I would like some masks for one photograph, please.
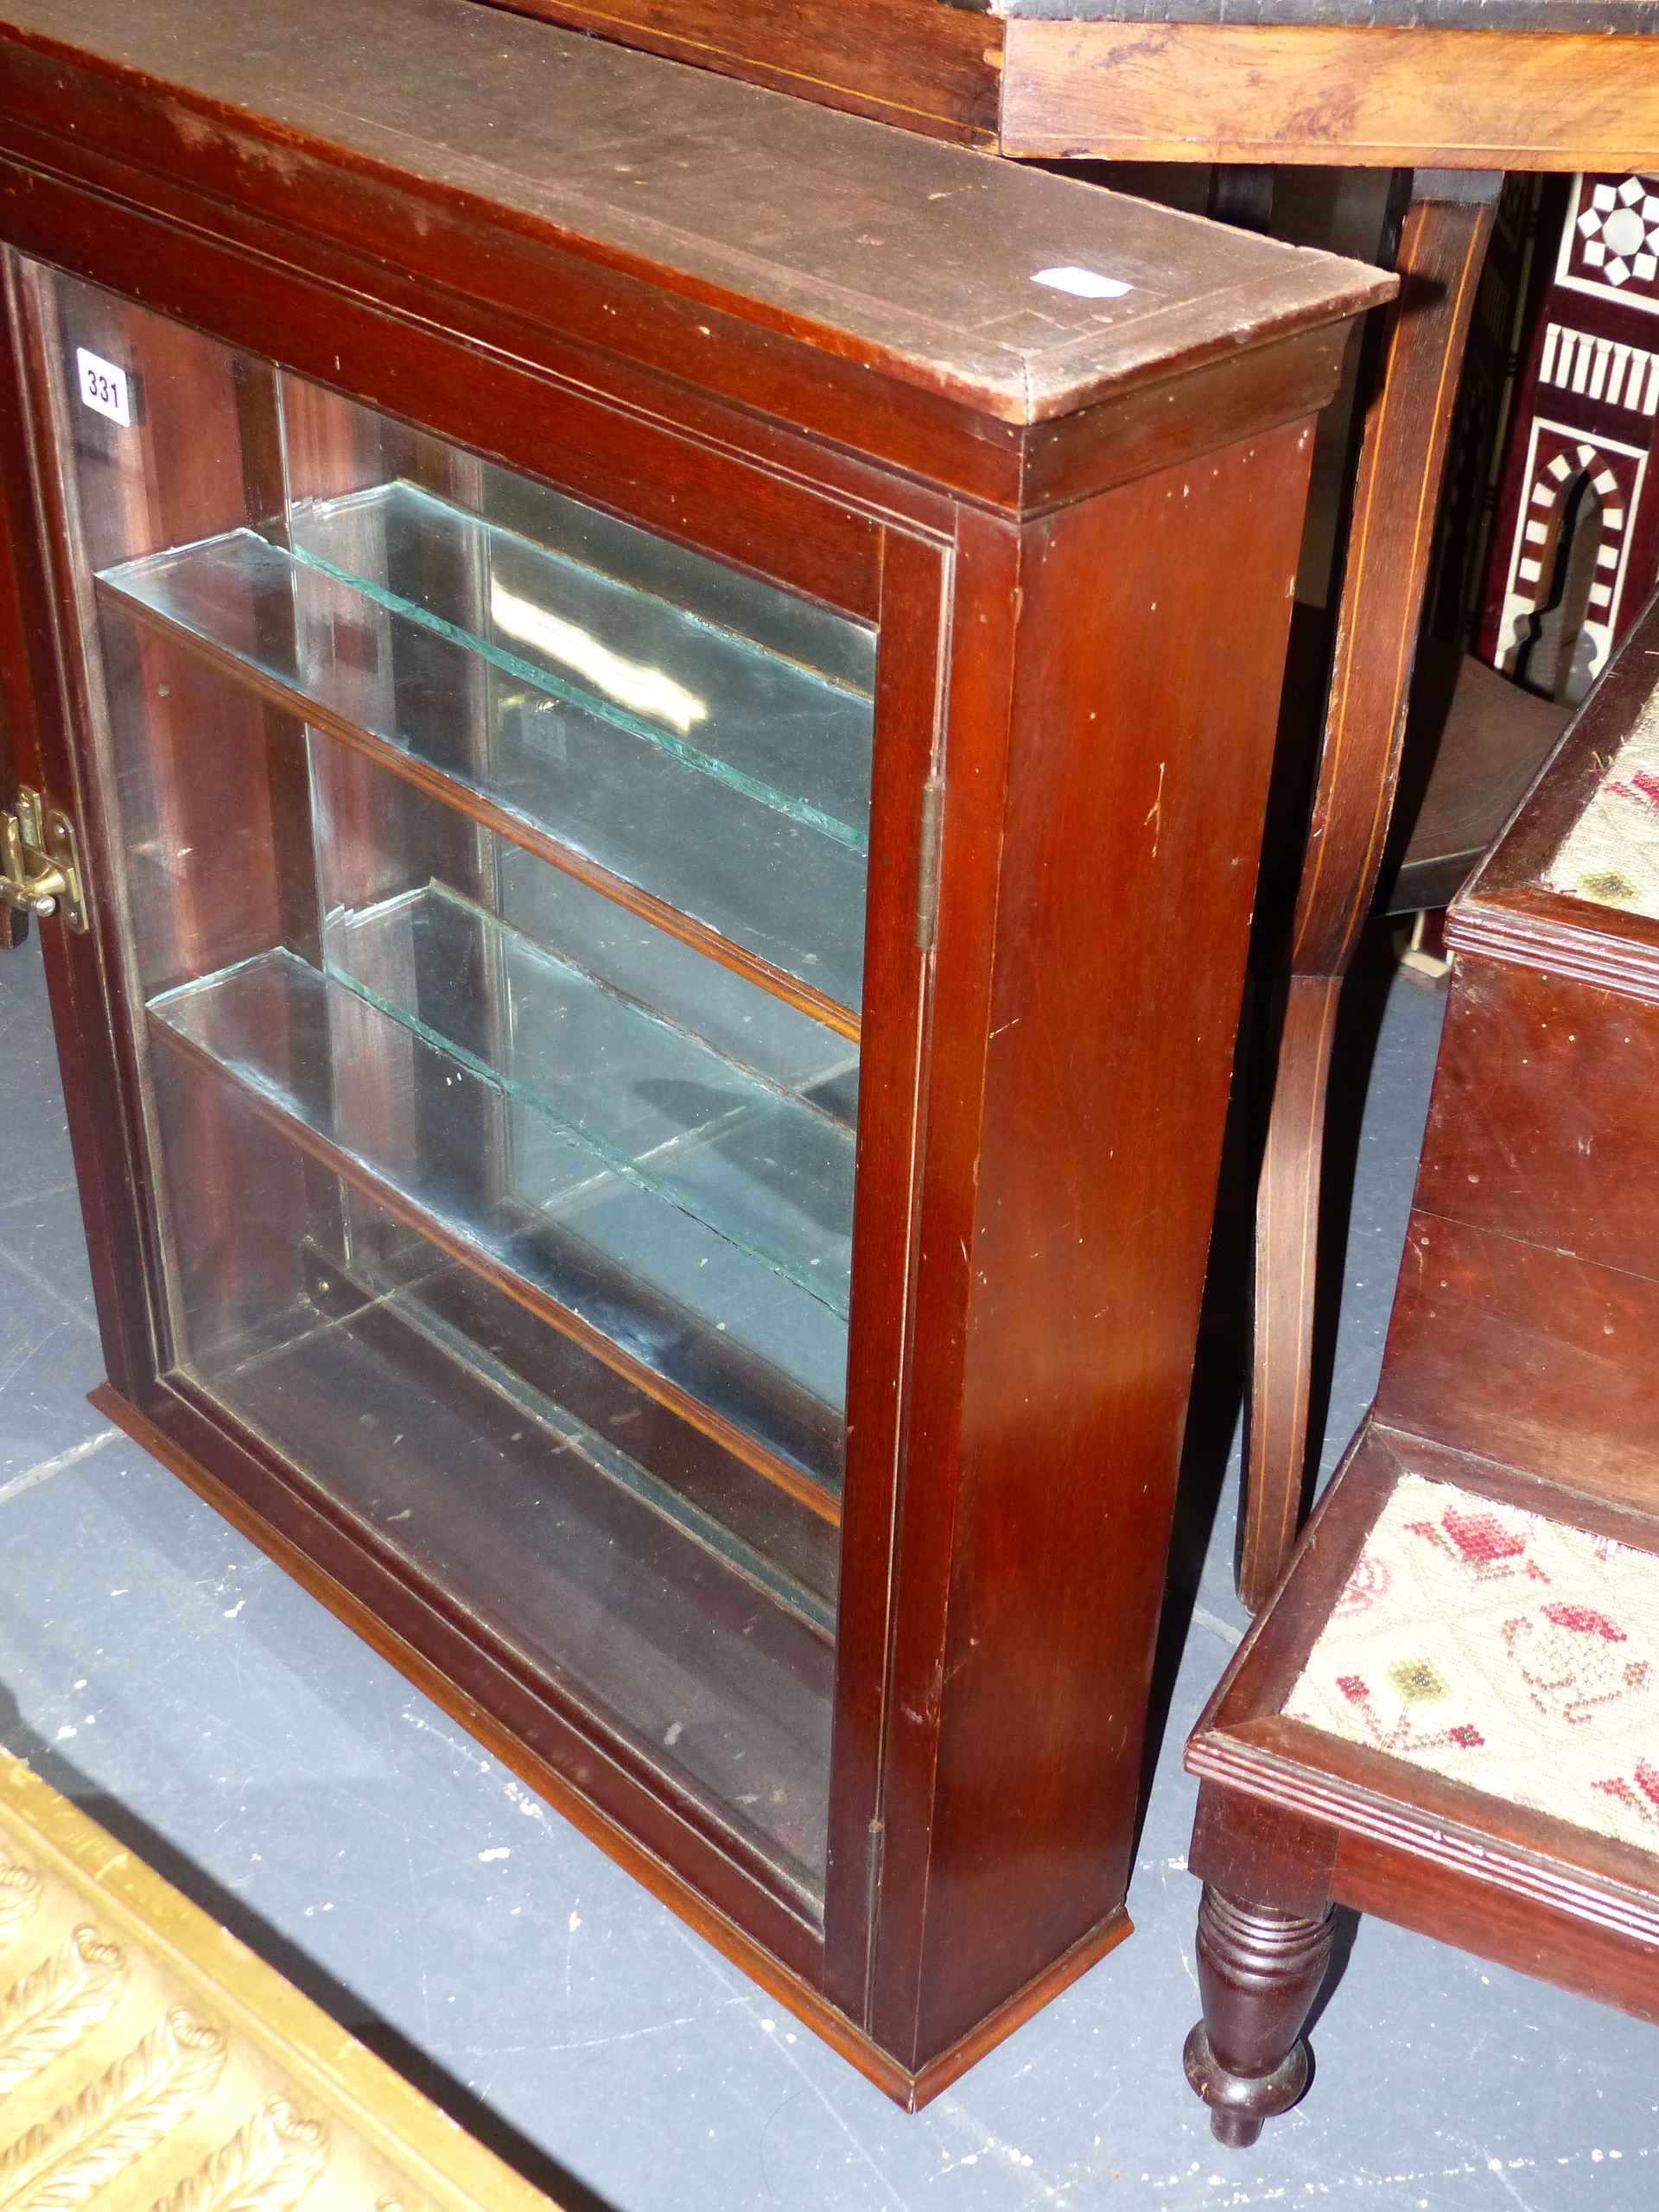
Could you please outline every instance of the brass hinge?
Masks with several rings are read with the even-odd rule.
[[[60,810],[48,806],[39,792],[22,786],[15,807],[0,817],[3,830],[3,873],[0,874],[0,896],[9,906],[46,918],[59,911],[69,929],[82,932],[89,925],[76,832],[69,817]]]
[[[928,777],[922,788],[918,857],[916,944],[923,951],[932,948],[937,931],[943,830],[944,780],[937,772]]]

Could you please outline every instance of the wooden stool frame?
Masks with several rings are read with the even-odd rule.
[[[1326,1967],[1334,1904],[1374,1913],[1650,2019],[1659,2020],[1659,1856],[1293,1719],[1285,1706],[1379,1515],[1402,1474],[1418,1474],[1649,1554],[1659,1553],[1659,1379],[1649,1352],[1659,1308],[1656,1184],[1646,1072],[1659,1030],[1659,922],[1563,895],[1543,882],[1549,863],[1655,687],[1659,599],[1655,598],[1494,855],[1450,912],[1447,939],[1459,955],[1378,1397],[1288,1567],[1192,1736],[1185,1762],[1202,1783],[1189,1866],[1205,1885],[1197,1945],[1205,2018],[1187,2043],[1186,2069],[1222,2141],[1244,2145],[1300,2094],[1307,2072],[1299,2034]]]

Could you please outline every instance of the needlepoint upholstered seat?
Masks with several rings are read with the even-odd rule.
[[[1335,1904],[1370,1911],[1659,2021],[1659,599],[1656,599],[1447,923],[1457,963],[1378,1396],[1285,1573],[1190,1740],[1186,1763],[1202,1782],[1189,1865],[1205,1884],[1197,1942],[1204,2018],[1187,2041],[1186,2069],[1222,2141],[1244,2145],[1300,2094],[1308,2074],[1301,2029],[1328,1964]]]
[[[1596,1533],[1495,1502],[1457,1485],[1404,1474],[1387,1500],[1285,1706],[1288,1716],[1461,1783],[1649,1851],[1659,1847],[1659,1558]]]

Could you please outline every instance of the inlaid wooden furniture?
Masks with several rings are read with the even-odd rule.
[[[0,201],[11,327],[3,464],[17,571],[6,612],[20,776],[40,798],[30,868],[79,860],[48,946],[111,1381],[101,1403],[896,2096],[919,2101],[1121,1936],[1146,1701],[1312,436],[1352,317],[1392,280],[451,0],[305,0],[259,25],[197,0],[144,10],[28,0],[0,28]]]
[[[1186,1763],[1202,1783],[1189,1865],[1205,1884],[1197,1945],[1205,2018],[1187,2044],[1186,2069],[1222,2141],[1245,2144],[1300,2094],[1307,2068],[1300,2031],[1328,1961],[1333,1902],[1356,1906],[1659,2021],[1659,1140],[1652,1111],[1659,1020],[1659,602],[1654,601],[1501,843],[1447,918],[1457,963],[1378,1397],[1293,1560],[1190,1740]]]
[[[1652,448],[1659,404],[1659,175],[1605,170],[1574,176],[1557,218],[1552,270],[1516,397],[1516,422],[1496,520],[1491,569],[1479,643],[1483,656],[1544,696],[1579,703],[1659,575],[1659,496],[1655,491]]]

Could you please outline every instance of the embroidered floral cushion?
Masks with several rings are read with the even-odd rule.
[[[1595,793],[1552,861],[1544,880],[1550,888],[1599,904],[1659,918],[1659,693],[1648,702],[1603,775]]]
[[[1659,1844],[1659,1558],[1453,1487],[1408,1474],[1392,1493],[1284,1708],[1286,1714],[1468,1785],[1650,1851]]]

